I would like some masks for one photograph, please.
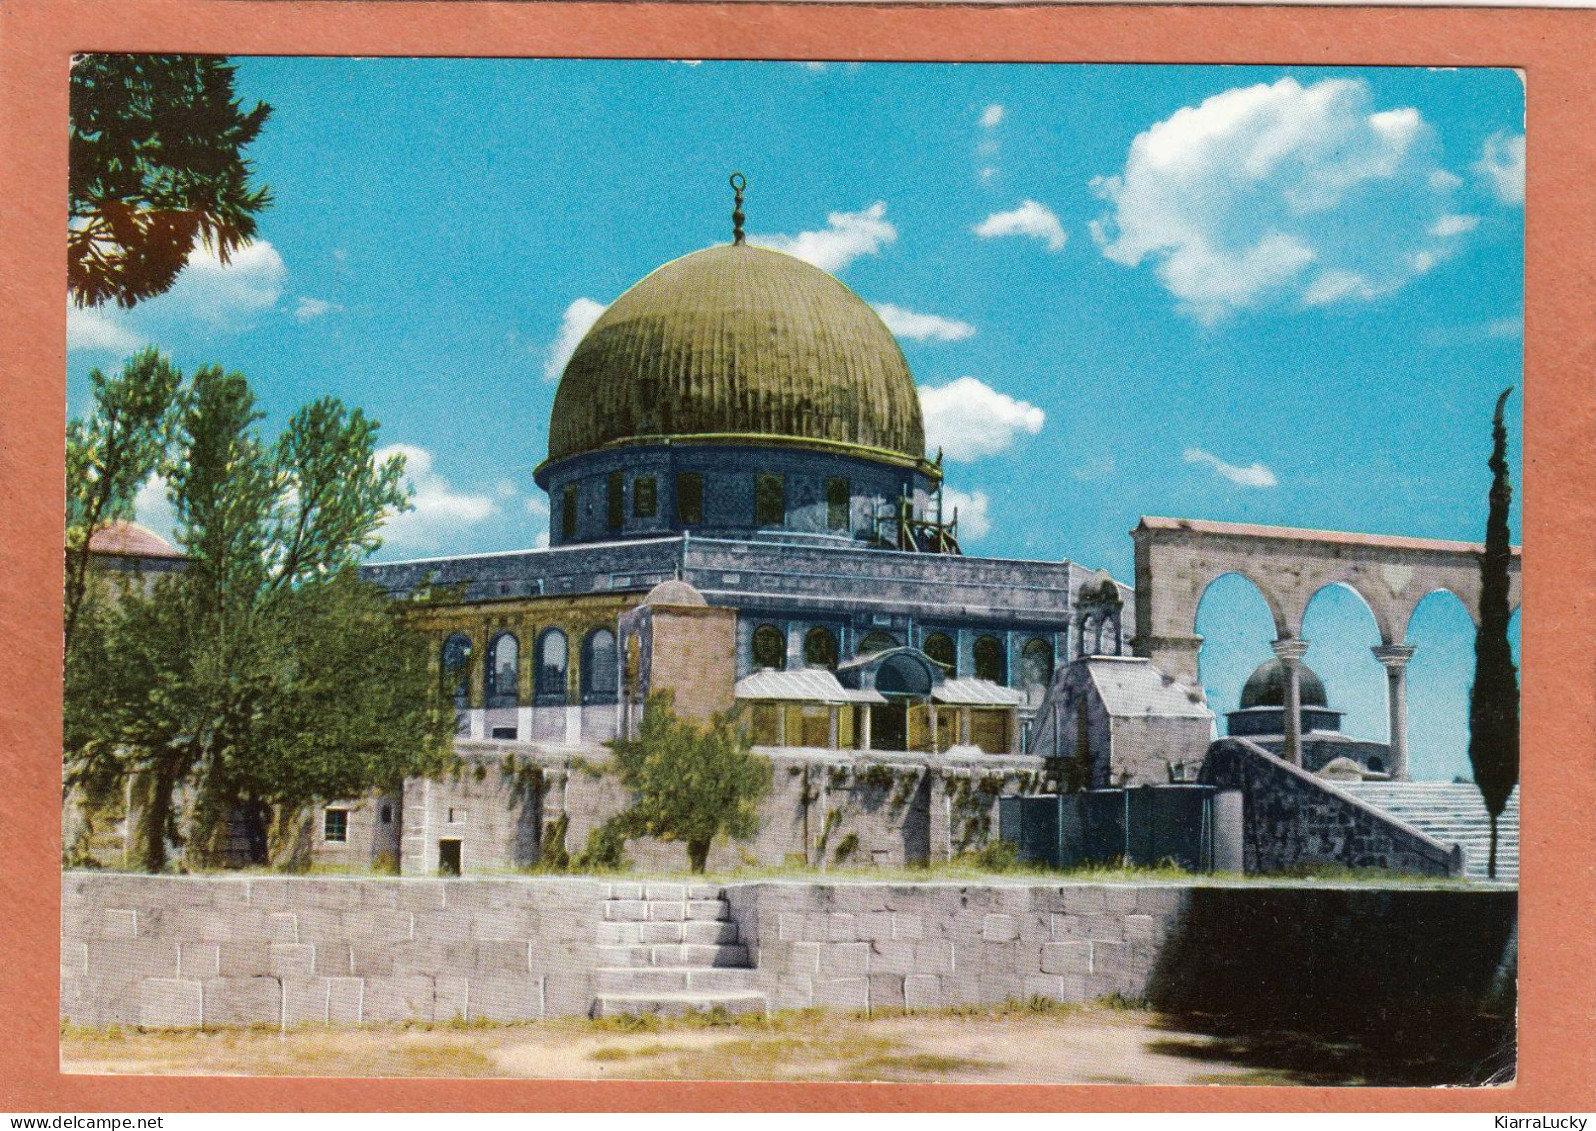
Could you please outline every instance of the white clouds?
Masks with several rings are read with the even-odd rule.
[[[989,532],[991,525],[989,514],[990,499],[986,492],[978,490],[969,493],[945,486],[942,491],[944,516],[950,520],[957,508],[958,534],[961,543],[978,541]]]
[[[877,303],[872,306],[891,332],[899,338],[915,341],[956,341],[966,339],[974,335],[976,331],[974,326],[964,322],[939,316],[914,312],[888,303]]]
[[[167,494],[168,483],[161,475],[153,475],[136,492],[134,500],[135,521],[170,542],[175,542],[176,515],[175,510]]]
[[[1006,113],[1005,108],[1000,104],[990,104],[983,110],[980,120],[982,127],[989,129],[996,127],[1003,122]]]
[[[1480,157],[1472,168],[1500,202],[1512,205],[1523,205],[1525,192],[1525,160],[1526,152],[1524,135],[1498,131],[1484,141]]]
[[[826,229],[802,232],[794,236],[778,235],[748,236],[749,243],[790,254],[830,273],[837,273],[862,256],[875,254],[895,241],[898,233],[893,224],[885,219],[886,203],[878,201],[867,209],[857,212],[833,212],[828,215]]]
[[[123,358],[139,348],[144,341],[125,320],[125,315],[119,317],[107,308],[81,308],[70,304],[67,317],[67,349],[72,350],[86,350],[108,352]]]
[[[1304,87],[1289,77],[1272,84],[1227,90],[1156,124],[1134,138],[1121,173],[1092,182],[1110,210],[1091,226],[1105,257],[1134,268],[1151,259],[1159,278],[1183,312],[1211,325],[1240,310],[1283,303],[1319,305],[1372,299],[1396,291],[1455,251],[1472,225],[1449,204],[1459,179],[1438,165],[1439,148],[1430,125],[1412,107],[1375,111],[1367,85],[1360,80],[1332,79]]]
[[[1067,236],[1057,216],[1048,207],[1033,200],[1025,200],[1017,209],[992,214],[973,228],[974,234],[982,238],[995,238],[1009,236],[1026,236],[1044,241],[1051,252],[1061,250],[1065,245]]]
[[[580,297],[572,302],[563,314],[560,329],[554,343],[549,347],[544,369],[545,380],[556,381],[562,376],[565,367],[584,336],[606,309],[605,305],[586,297]]]
[[[200,247],[191,254],[186,267],[171,290],[148,304],[149,312],[180,316],[200,322],[215,330],[234,331],[248,328],[258,315],[274,307],[280,298],[287,278],[287,270],[278,252],[267,240],[257,240],[233,253],[225,267],[212,251]]]
[[[1256,461],[1245,467],[1231,464],[1202,449],[1193,447],[1185,450],[1183,456],[1186,463],[1206,466],[1219,476],[1238,486],[1261,489],[1273,488],[1279,484],[1276,476],[1268,467]]]
[[[332,313],[342,312],[342,306],[332,302],[307,296],[300,296],[294,311],[294,317],[302,324]]]
[[[959,462],[969,461],[1000,453],[1009,448],[1019,434],[1037,435],[1045,423],[1043,409],[998,392],[972,376],[963,376],[941,387],[921,386],[919,390],[925,424],[927,451],[941,449],[948,459]]]
[[[278,306],[289,273],[279,254],[268,241],[258,240],[234,253],[225,267],[212,251],[196,247],[171,289],[128,310],[108,306],[82,309],[68,308],[68,348],[100,351],[126,356],[146,341],[167,339],[176,333],[193,332],[208,335],[237,333],[250,329],[262,315]],[[321,301],[301,299],[302,303]]]
[[[395,454],[402,454],[406,460],[405,483],[413,492],[411,500],[414,510],[390,518],[381,529],[386,545],[416,550],[435,550],[444,544],[444,539],[462,528],[480,523],[496,513],[496,504],[489,496],[455,491],[444,478],[433,470],[433,456],[427,449],[407,444],[394,444],[379,450],[374,457],[379,464]]]

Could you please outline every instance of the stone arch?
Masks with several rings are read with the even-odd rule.
[[[1381,626],[1376,612],[1356,587],[1340,581],[1322,586],[1307,603],[1302,620],[1303,635],[1310,646],[1303,662],[1325,683],[1330,707],[1343,713],[1342,730],[1350,736],[1371,741],[1388,740],[1389,719],[1385,674],[1373,649],[1391,643],[1392,630]]]
[[[1219,630],[1209,627],[1198,635],[1200,646],[1196,669],[1197,677],[1216,714],[1216,722],[1238,706],[1240,690],[1256,667],[1270,657],[1269,640],[1278,633],[1275,616],[1264,594],[1251,579],[1238,571],[1228,571],[1214,578],[1204,587],[1194,619],[1194,631],[1206,621],[1212,626],[1214,617],[1220,617]]]

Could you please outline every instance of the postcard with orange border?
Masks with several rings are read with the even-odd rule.
[[[1592,1105],[1592,608],[1591,13],[1535,10],[847,5],[19,0],[0,15],[7,379],[0,401],[5,553],[4,996],[15,1037],[1,1104],[16,1111],[921,1109],[1579,1111]]]

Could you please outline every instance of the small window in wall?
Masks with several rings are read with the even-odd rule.
[[[590,632],[584,640],[581,673],[585,700],[601,702],[613,702],[618,688],[617,654],[615,636],[609,630],[601,628]]]
[[[684,525],[696,525],[704,522],[703,493],[703,476],[698,473],[679,473],[676,478],[676,493],[677,511],[679,522]]]
[[[758,626],[753,633],[752,644],[752,654],[753,664],[756,669],[784,670],[786,663],[786,647],[785,636],[777,626],[767,624]]]
[[[653,518],[657,512],[657,481],[652,475],[635,478],[633,485],[634,518]]]
[[[463,633],[453,633],[444,641],[440,659],[443,685],[453,697],[457,709],[464,709],[469,706],[470,686],[470,662],[472,647],[471,639]]]
[[[858,656],[864,656],[871,655],[898,647],[898,642],[896,638],[885,632],[876,631],[868,634],[860,643],[858,647]]]
[[[974,674],[976,678],[1000,684],[1006,683],[1006,674],[1003,647],[999,640],[992,636],[982,636],[976,640],[974,647]]]
[[[467,812],[464,808],[454,807],[448,807],[448,823],[454,824],[465,823],[467,816]]]
[[[574,540],[576,536],[578,512],[578,488],[576,484],[568,484],[563,488],[561,514],[561,526],[562,540],[567,541]]]
[[[922,650],[928,657],[942,667],[949,676],[955,675],[956,661],[956,650],[952,638],[944,633],[937,632],[929,635],[923,641]]]
[[[607,527],[611,530],[621,530],[624,517],[624,473],[618,470],[610,473],[607,480]]]
[[[519,643],[513,633],[503,632],[494,637],[489,647],[485,668],[487,705],[491,707],[514,706],[518,699]]]
[[[518,728],[511,726],[507,727],[503,726],[497,726],[492,728],[491,737],[496,740],[516,740],[518,737]]]
[[[818,626],[813,628],[805,635],[803,650],[805,667],[835,669],[837,661],[837,645],[835,636],[826,628]]]
[[[458,839],[441,839],[439,843],[439,875],[447,877],[457,877],[461,875],[463,869],[462,852],[462,842]]]
[[[850,503],[851,491],[849,479],[844,478],[828,478],[826,484],[827,522],[828,529],[835,531],[846,531],[850,529]]]
[[[759,526],[778,526],[784,524],[786,515],[785,490],[785,481],[783,476],[772,473],[759,473],[755,480],[755,523]]]
[[[348,810],[343,808],[326,808],[324,815],[324,840],[328,842],[345,843],[348,838]]]
[[[1045,689],[1052,677],[1054,666],[1054,656],[1052,644],[1041,637],[1033,637],[1025,644],[1021,651],[1020,666],[1022,687],[1029,691]]]
[[[536,682],[537,694],[541,697],[558,697],[563,699],[567,692],[568,643],[565,635],[560,629],[549,629],[539,638],[538,647]]]
[[[380,808],[380,822],[383,824],[391,824],[393,819],[393,810],[391,805],[387,804],[383,804]]]

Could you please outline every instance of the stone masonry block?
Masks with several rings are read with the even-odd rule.
[[[1022,1000],[1024,996],[1024,981],[1019,975],[999,973],[984,973],[978,980],[978,1001],[992,1004]]]
[[[787,969],[793,973],[814,974],[819,972],[822,944],[811,942],[795,942],[780,948],[785,952]]]
[[[893,915],[888,912],[868,912],[856,916],[856,929],[858,938],[867,941],[889,940],[893,938]]]
[[[1013,915],[1001,914],[989,914],[984,916],[982,928],[982,938],[989,942],[1002,943],[1017,939],[1019,935],[1018,926]]]
[[[138,936],[138,914],[136,910],[107,908],[102,913],[98,938],[110,940],[131,940]]]
[[[334,1025],[357,1025],[363,1022],[364,979],[359,978],[327,978],[327,1022]]]
[[[439,976],[435,978],[431,1019],[436,1022],[446,1022],[454,1020],[470,1020],[474,1015],[471,999],[469,979],[462,976]]]
[[[350,944],[342,942],[327,942],[314,944],[314,961],[313,972],[318,975],[332,977],[350,976],[354,973],[353,948]]]
[[[179,946],[175,941],[160,939],[125,939],[106,941],[91,941],[87,943],[87,969],[92,974],[131,981],[151,977],[176,977],[178,973]]]
[[[269,948],[270,944],[264,941],[218,943],[218,976],[225,978],[265,975],[268,971],[270,954]]]
[[[1039,943],[1052,940],[1051,915],[1045,912],[1029,912],[1016,917],[1019,925],[1019,936],[1023,941]]]
[[[1092,943],[1084,941],[1068,941],[1043,944],[1041,954],[1041,971],[1048,974],[1090,974],[1092,967]]]
[[[479,939],[528,939],[539,933],[542,917],[536,909],[518,907],[480,910],[471,914],[470,936]]]
[[[904,980],[905,1009],[914,1010],[935,1010],[945,1008],[948,1004],[942,992],[942,979],[934,975],[919,974],[907,976]]]
[[[292,944],[299,942],[298,914],[293,912],[273,912],[268,917],[268,941],[273,943]]]
[[[432,1021],[433,981],[431,977],[411,974],[385,978],[366,979],[363,1012],[364,1022],[401,1022],[409,1020]]]
[[[385,942],[410,940],[414,934],[414,914],[408,911],[374,909],[351,913],[343,917],[347,938],[368,942]]]
[[[904,940],[918,940],[924,938],[924,921],[922,915],[903,913],[893,913],[893,938]]]
[[[686,885],[677,883],[650,883],[645,886],[644,898],[651,901],[655,900],[684,902],[687,898]]]
[[[471,1017],[504,1022],[540,1020],[545,1016],[541,980],[525,977],[510,977],[499,974],[471,978],[470,989]]]
[[[640,927],[653,925],[627,922],[602,922],[597,925],[596,943],[600,946],[622,946],[637,945],[642,941]]]
[[[687,886],[686,898],[691,901],[698,901],[717,900],[721,898],[723,893],[722,889],[716,885],[704,884],[691,884]]]
[[[915,969],[925,974],[952,974],[954,970],[954,952],[952,943],[941,940],[927,940],[915,944]]]
[[[185,942],[179,944],[179,973],[180,977],[202,979],[220,976],[219,943]]]
[[[1026,1000],[1037,997],[1059,1002],[1070,1001],[1065,995],[1064,979],[1061,975],[1041,974],[1033,974],[1023,977],[1023,989]]]
[[[203,1024],[201,983],[196,980],[157,978],[148,978],[141,981],[138,988],[138,1007],[139,1025],[144,1028],[197,1028]]]
[[[316,947],[312,944],[274,944],[270,946],[269,959],[269,972],[275,976],[285,979],[307,979],[314,974],[316,963]]]
[[[1105,890],[1105,908],[1108,913],[1121,915],[1135,912],[1137,905],[1137,889],[1130,887],[1110,887]]]
[[[814,984],[814,1004],[820,1007],[850,1010],[867,1010],[869,1006],[869,981],[865,976],[837,978],[817,978]]]
[[[849,913],[833,913],[828,917],[826,941],[835,942],[854,942],[860,937],[857,931],[856,919],[854,915]]]
[[[203,983],[203,1023],[206,1027],[219,1026],[281,1025],[282,986],[277,978],[267,976],[210,978]]]
[[[784,1010],[811,1008],[814,1004],[813,981],[808,975],[784,975],[777,980],[773,1008]]]
[[[871,973],[887,973],[899,975],[906,975],[917,972],[915,964],[915,943],[905,940],[888,940],[872,943],[868,967]]]
[[[327,975],[334,979],[345,975],[356,978],[392,976],[395,972],[395,959],[391,947],[386,945],[372,946],[358,945],[351,948],[349,969],[341,975]]]
[[[879,1010],[901,1010],[905,1008],[905,976],[888,973],[877,973],[869,975],[869,1007],[872,1011]]]
[[[395,887],[395,909],[410,911],[432,911],[444,909],[447,896],[447,885],[450,881],[427,878],[423,879],[406,879],[390,881]]]
[[[480,975],[526,975],[530,973],[530,948],[528,943],[515,940],[482,940],[474,946],[472,969]]]
[[[638,925],[638,942],[644,945],[669,945],[680,944],[684,939],[685,926],[683,922],[673,921],[669,922],[649,922]]]
[[[1103,914],[1107,909],[1104,887],[1080,886],[1066,889],[1066,908],[1071,913],[1080,915],[1093,914]]]
[[[1144,914],[1132,914],[1126,916],[1124,920],[1124,933],[1127,941],[1150,940],[1156,937],[1158,933],[1158,924],[1152,916]]]
[[[644,899],[643,885],[637,883],[623,882],[611,884],[609,888],[609,899],[634,901]]]
[[[833,978],[866,975],[869,969],[870,945],[866,942],[828,944],[820,947],[819,970],[822,975]]]
[[[326,1025],[329,1021],[329,979],[322,978],[284,979],[283,984],[283,1024],[285,1028],[307,1025]]]

